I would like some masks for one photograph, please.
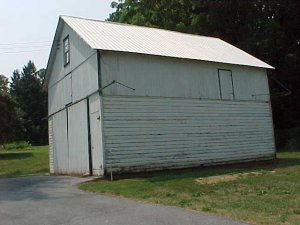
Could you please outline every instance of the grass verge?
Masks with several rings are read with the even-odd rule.
[[[201,211],[208,212],[256,224],[300,224],[300,152],[284,152],[278,154],[278,162],[274,165],[259,166],[259,168],[208,168],[187,172],[178,173],[168,172],[157,174],[155,176],[146,178],[135,178],[123,179],[112,182],[103,180],[85,183],[80,186],[81,189],[89,191],[109,194],[136,199],[148,202],[176,206]],[[232,174],[254,171],[262,171],[261,175],[245,176],[233,181],[221,182],[213,184],[202,184],[194,180],[200,177],[207,177],[215,175]],[[275,173],[263,173],[270,170],[275,171]]]
[[[31,147],[24,149],[0,150],[0,178],[4,178],[22,176],[39,175],[47,173],[49,171],[48,162],[48,146],[43,146],[39,147]]]

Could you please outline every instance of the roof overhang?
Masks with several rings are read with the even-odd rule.
[[[50,77],[50,75],[52,71],[52,67],[54,63],[56,54],[59,47],[60,39],[61,34],[63,29],[64,23],[62,17],[59,17],[58,25],[57,26],[51,48],[50,53],[47,64],[45,77],[43,83],[43,89],[45,89],[47,88]]]
[[[261,68],[268,69],[276,69],[266,63],[220,39],[195,35],[187,34],[159,29],[136,26],[132,25],[98,21],[66,16],[60,16],[51,49],[47,65],[45,78],[42,86],[46,88],[48,84],[59,45],[60,41],[60,37],[64,26],[67,25],[89,46],[93,49],[107,51],[123,52],[137,54],[151,55],[165,57],[203,61]],[[179,51],[178,46],[182,48]]]

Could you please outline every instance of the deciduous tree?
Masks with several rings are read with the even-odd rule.
[[[300,10],[300,0],[247,0],[243,1],[237,0],[122,0],[112,2],[112,7],[115,8],[115,12],[111,14],[108,20],[117,22],[161,28],[183,32],[218,37],[240,48],[273,65],[277,69],[274,71],[269,71],[270,77],[274,78],[282,83],[291,90],[292,94],[287,96],[281,86],[276,82],[270,79],[274,119],[277,128],[300,127]]]

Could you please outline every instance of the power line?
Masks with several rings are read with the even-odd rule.
[[[0,45],[24,45],[31,44],[46,43],[50,43],[53,41],[39,41],[35,42],[26,42],[12,43],[0,43]]]
[[[2,54],[11,54],[26,53],[32,52],[45,51],[49,49],[38,49],[36,50],[32,50],[24,51],[20,51],[6,52],[0,52],[0,56]]]
[[[49,45],[39,45],[25,46],[10,47],[0,47],[0,49],[3,49],[1,50],[6,49],[22,49],[26,48],[24,49],[28,48],[32,48],[43,47],[48,47],[52,45],[47,44]]]

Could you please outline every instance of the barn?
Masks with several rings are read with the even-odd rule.
[[[273,67],[237,48],[217,38],[187,34],[159,29],[65,16],[60,16],[48,62],[45,80],[45,85],[48,89],[49,107],[49,146],[50,172],[56,174],[101,175],[111,173],[135,172],[231,163],[273,159],[275,155],[272,116],[267,75],[267,70]]]

